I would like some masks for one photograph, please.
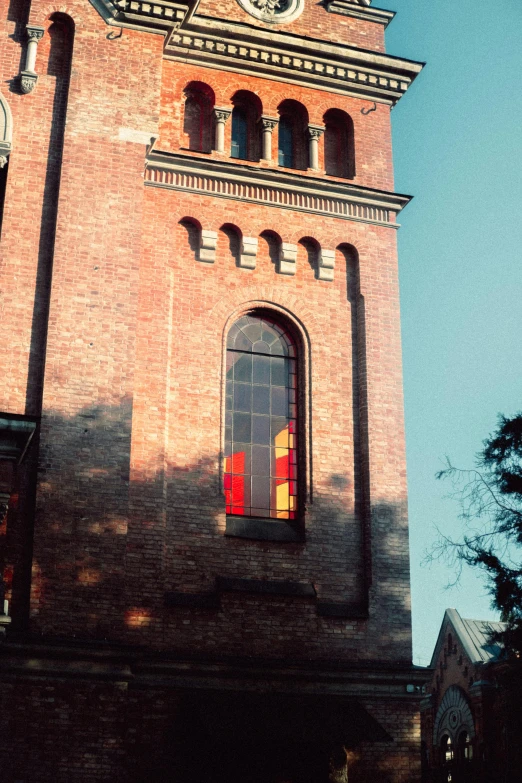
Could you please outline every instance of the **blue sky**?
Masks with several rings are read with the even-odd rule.
[[[436,537],[435,526],[452,535],[461,529],[456,502],[446,497],[451,488],[434,478],[448,454],[457,466],[472,467],[483,440],[495,429],[498,413],[510,415],[522,409],[522,375],[520,342],[522,334],[522,162],[522,0],[373,0],[374,6],[398,11],[387,31],[388,53],[428,62],[425,69],[392,113],[393,121],[396,190],[416,197],[400,216],[399,246],[412,565],[412,589],[415,663],[428,664],[445,608],[453,606],[465,617],[494,618],[483,577],[468,569],[458,587],[444,589],[455,575],[443,565],[421,566],[424,548]]]

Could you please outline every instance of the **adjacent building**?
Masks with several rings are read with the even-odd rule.
[[[463,783],[467,781],[490,783],[519,780],[509,743],[510,738],[506,728],[507,713],[504,697],[504,675],[507,664],[502,643],[497,636],[507,629],[505,623],[463,619],[456,609],[446,609],[430,667],[432,674],[426,689],[427,695],[421,706],[423,769],[423,779],[435,783]]]

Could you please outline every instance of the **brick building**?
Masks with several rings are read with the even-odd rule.
[[[502,644],[495,636],[505,632],[507,625],[501,622],[473,620],[462,618],[456,609],[446,609],[430,666],[431,676],[426,688],[427,694],[421,703],[421,719],[423,762],[423,780],[427,783],[509,783],[519,781],[521,773],[510,740],[519,745],[520,738],[506,730],[508,717],[504,696],[508,664]]]
[[[393,191],[390,110],[422,68],[420,64],[385,54],[384,31],[394,14],[371,6],[369,0],[156,0],[2,0],[0,150],[2,202],[0,340],[0,492],[4,510],[0,540],[0,560],[5,596],[0,655],[0,777],[14,783],[101,781],[200,783],[318,783],[418,781],[419,773],[418,675],[411,665],[409,580],[396,241],[397,215],[410,199]]]

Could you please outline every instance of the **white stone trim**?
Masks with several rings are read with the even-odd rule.
[[[292,173],[278,169],[263,169],[248,165],[153,150],[148,155],[145,176],[145,185],[149,186],[210,195],[231,200],[262,204],[307,213],[314,213],[342,219],[387,226],[396,229],[399,225],[392,219],[410,200],[409,196],[359,187],[348,183]]]
[[[279,32],[255,31],[242,25],[234,25],[228,22],[209,27],[206,20],[194,16],[193,21],[182,29],[171,32],[165,44],[164,56],[175,61],[190,62],[208,67],[264,77],[274,81],[290,82],[317,89],[348,95],[359,96],[389,104],[397,103],[424,65],[380,53],[368,52],[351,47],[302,38]]]
[[[318,263],[318,279],[331,282],[334,278],[335,258],[335,250],[321,248],[319,252]]]
[[[297,251],[297,245],[292,243],[288,243],[282,242],[279,251],[279,268],[278,270],[280,274],[289,275],[295,275],[296,271]]]
[[[6,98],[0,92],[0,168],[2,168],[6,165],[8,157],[11,151],[13,126],[12,115],[9,104]]]
[[[239,262],[240,267],[248,269],[255,269],[258,249],[258,237],[242,237],[241,252]]]
[[[45,32],[45,28],[35,25],[27,25],[26,29],[28,41],[26,53],[25,67],[20,73],[20,86],[23,93],[26,94],[31,93],[36,84],[38,77],[35,70],[36,64],[36,58],[38,42],[43,36]]]
[[[247,0],[236,0],[242,9],[255,18],[268,24],[284,24],[292,22],[300,16],[304,8],[304,0],[288,0],[288,4],[287,8],[280,12],[277,11],[278,4],[277,0]]]
[[[157,133],[132,129],[133,128],[120,127],[118,131],[118,140],[121,141],[142,144],[148,146],[153,143],[154,139],[157,138]]]
[[[200,238],[199,261],[209,263],[215,263],[217,242],[218,235],[217,231],[202,229],[201,231]]]
[[[395,12],[383,9],[369,7],[370,3],[364,3],[358,4],[351,1],[353,0],[327,0],[325,9],[329,12],[373,22],[383,24],[385,28],[392,21],[396,14]]]

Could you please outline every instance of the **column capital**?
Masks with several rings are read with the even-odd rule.
[[[231,114],[231,109],[216,106],[214,109],[215,118],[218,123],[226,123]]]
[[[276,118],[263,115],[260,119],[262,126],[263,130],[269,130],[271,133],[279,122],[279,118]]]
[[[43,36],[45,32],[45,28],[40,26],[32,25],[27,25],[26,29],[27,37],[29,41],[34,41],[38,42]]]
[[[308,132],[310,139],[319,139],[325,131],[325,126],[312,124],[308,124]]]

